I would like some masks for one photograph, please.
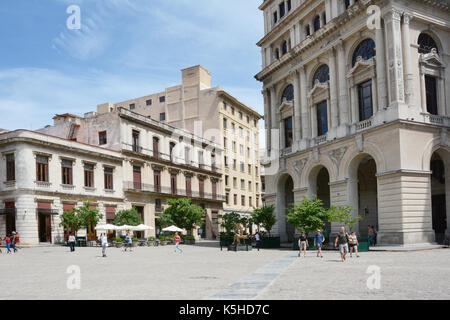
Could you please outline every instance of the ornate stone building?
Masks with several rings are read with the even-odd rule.
[[[292,241],[296,230],[285,221],[287,205],[317,195],[327,205],[351,205],[362,218],[355,231],[366,236],[368,224],[378,229],[378,242],[382,244],[405,244],[441,241],[450,233],[450,162],[448,128],[450,124],[449,93],[450,65],[450,18],[448,1],[358,0],[265,0],[260,7],[264,14],[265,35],[258,43],[262,53],[262,71],[255,76],[263,85],[267,138],[267,153],[263,162],[266,175],[266,204],[276,204],[278,223],[274,231],[279,233],[284,241]],[[335,233],[339,225],[328,225],[329,232]]]

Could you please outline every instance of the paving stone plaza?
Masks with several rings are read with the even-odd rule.
[[[0,280],[1,286],[0,299],[90,299],[96,299],[207,300],[307,300],[313,299],[328,300],[332,299],[345,300],[424,299],[450,299],[450,249],[442,249],[402,252],[376,252],[362,253],[359,259],[354,258],[342,263],[337,252],[326,251],[323,259],[316,258],[315,252],[309,252],[307,258],[298,258],[296,252],[287,250],[266,250],[247,252],[233,252],[221,251],[216,242],[202,242],[195,246],[183,246],[184,254],[174,253],[172,246],[136,248],[134,252],[123,252],[123,249],[108,248],[107,258],[101,258],[101,248],[79,248],[72,254],[64,247],[25,248],[13,255],[6,255],[4,247],[0,259]],[[373,273],[367,273],[371,266],[379,269],[381,287],[369,289],[367,283]]]

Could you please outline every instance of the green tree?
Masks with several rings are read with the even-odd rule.
[[[166,227],[172,225],[174,225],[187,231],[189,235],[191,234],[193,229],[197,226],[201,225],[203,221],[202,217],[206,212],[200,207],[191,203],[191,199],[187,198],[182,198],[180,199],[173,199],[168,201],[169,206],[160,216],[160,221],[161,226]]]
[[[323,206],[323,202],[319,199],[315,197],[311,200],[305,197],[301,204],[295,205],[290,209],[288,209],[287,221],[293,225],[298,231],[308,233],[313,232],[319,229],[323,229],[324,226],[329,217],[328,212]]]
[[[119,211],[116,215],[114,220],[114,224],[118,226],[128,225],[131,226],[137,226],[143,223],[138,212],[137,212],[136,208],[133,207],[132,209]]]
[[[70,233],[75,233],[75,234],[80,230],[82,226],[81,222],[79,218],[75,213],[75,210],[71,210],[70,212],[64,212],[61,217],[61,219],[60,226],[61,226],[69,230]]]
[[[332,206],[328,211],[328,221],[331,222],[336,222],[341,223],[347,226],[352,230],[356,224],[357,222],[361,220],[361,216],[355,217],[354,218],[352,213],[354,210],[352,207],[348,206]]]
[[[95,237],[95,228],[100,220],[104,217],[97,209],[91,209],[89,201],[82,207],[74,209],[74,213],[78,218],[80,222],[80,227],[87,229],[87,235],[88,239],[93,240]]]
[[[252,222],[259,226],[258,227],[262,226],[263,228],[269,232],[269,236],[270,236],[270,232],[275,224],[276,224],[277,220],[274,213],[274,206],[264,206],[263,208],[259,208],[254,210],[252,214]]]
[[[218,218],[221,220],[220,225],[224,230],[225,228],[225,233],[230,234],[228,235],[234,234],[235,229],[237,224],[241,223],[242,219],[240,215],[236,212],[232,212],[224,215],[220,215]]]

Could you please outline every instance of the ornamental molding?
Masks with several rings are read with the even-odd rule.
[[[298,176],[300,177],[306,165],[309,160],[309,158],[305,158],[295,161],[294,165],[293,167]]]
[[[343,158],[343,157],[348,149],[348,147],[342,147],[331,151],[328,153],[330,158],[339,170],[341,162]]]

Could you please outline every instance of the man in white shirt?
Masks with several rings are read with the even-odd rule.
[[[101,234],[101,239],[100,237],[102,248],[102,256],[105,257],[106,257],[106,249],[108,245],[108,240],[105,234]]]

